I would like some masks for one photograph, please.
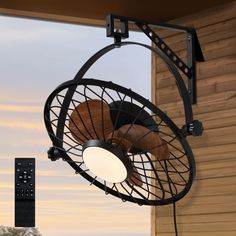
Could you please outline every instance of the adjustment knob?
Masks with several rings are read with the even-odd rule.
[[[204,128],[203,127],[202,122],[199,121],[199,120],[195,120],[191,123],[183,126],[182,131],[182,132],[185,137],[189,135],[197,136],[201,136],[203,132]]]
[[[189,124],[188,127],[188,132],[190,135],[197,136],[201,136],[203,132],[204,129],[203,126],[202,122],[198,121],[200,120],[194,120],[193,123]]]
[[[54,147],[50,147],[50,148],[47,153],[48,153],[48,157],[51,161],[55,161],[61,158],[61,155],[59,151]]]

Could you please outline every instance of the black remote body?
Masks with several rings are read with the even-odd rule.
[[[15,227],[35,227],[35,158],[15,158]]]

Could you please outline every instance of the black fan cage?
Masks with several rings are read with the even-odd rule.
[[[181,131],[165,113],[149,101],[131,90],[110,82],[92,79],[84,79],[67,81],[57,88],[49,97],[46,103],[44,114],[46,127],[55,149],[59,150],[61,156],[75,171],[75,173],[81,175],[92,184],[103,190],[106,194],[110,194],[120,198],[123,201],[128,201],[136,203],[140,205],[160,205],[169,204],[177,201],[186,195],[192,184],[195,173],[195,164],[193,155],[189,145]],[[84,163],[82,154],[83,144],[79,143],[73,136],[69,127],[69,122],[72,113],[78,105],[93,99],[97,99],[102,101],[107,104],[117,104],[117,118],[123,112],[122,103],[128,103],[140,108],[140,113],[136,114],[130,122],[130,126],[134,125],[144,111],[146,115],[145,119],[156,122],[154,126],[152,121],[148,132],[156,132],[167,143],[170,153],[170,157],[166,160],[159,160],[149,153],[150,150],[144,150],[134,153],[127,153],[134,167],[142,179],[143,185],[137,186],[126,180],[120,183],[113,183],[107,182],[92,173]],[[100,114],[103,117],[103,106],[101,106]],[[99,139],[91,134],[90,139]],[[105,126],[102,118],[101,126]],[[94,117],[90,116],[91,124]],[[144,132],[143,137],[148,134]]]

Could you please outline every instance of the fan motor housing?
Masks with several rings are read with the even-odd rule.
[[[129,124],[133,122],[135,124],[141,125],[155,132],[158,132],[158,126],[151,116],[143,109],[137,105],[126,101],[116,101],[109,104],[111,117],[113,122],[113,124],[115,127],[115,129],[119,129],[122,125]]]

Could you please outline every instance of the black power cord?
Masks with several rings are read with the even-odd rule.
[[[176,205],[174,201],[173,204],[173,218],[175,233],[175,235],[178,236],[177,220],[176,209]]]
[[[176,204],[174,200],[173,202],[173,216],[174,226],[175,232],[175,236],[178,236],[177,219],[176,210]],[[174,198],[174,196],[172,188],[170,182],[170,178],[168,172],[168,167],[165,159],[164,162],[165,167],[166,171],[166,174],[169,181],[168,182],[169,187],[171,195],[172,195],[172,198]]]

